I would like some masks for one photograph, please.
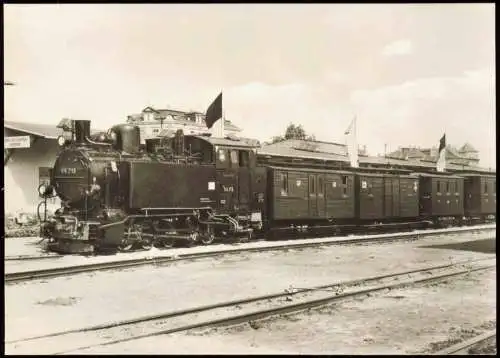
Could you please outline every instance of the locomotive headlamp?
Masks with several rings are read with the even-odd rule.
[[[66,144],[66,138],[63,137],[65,136],[59,136],[57,139],[57,141],[58,145],[62,147],[63,146]]]
[[[38,188],[39,195],[42,197],[50,197],[53,195],[54,187],[51,185],[42,183]]]
[[[40,184],[38,188],[39,195],[43,197],[48,186],[49,185],[44,184]]]

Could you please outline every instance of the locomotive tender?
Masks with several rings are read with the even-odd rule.
[[[106,133],[90,136],[90,121],[71,121],[72,140],[68,141],[61,136],[59,144],[63,147],[52,169],[50,186],[40,186],[39,193],[46,198],[57,194],[63,205],[50,219],[44,212],[40,233],[48,239],[51,250],[66,253],[80,253],[113,250],[127,251],[136,245],[146,249],[156,246],[168,246],[179,239],[189,243],[210,244],[216,239],[244,236],[250,239],[257,234],[271,237],[285,231],[320,234],[391,227],[408,228],[446,221],[463,222],[464,216],[471,220],[496,215],[496,176],[478,174],[458,175],[381,170],[369,172],[360,168],[344,170],[332,167],[314,168],[306,163],[299,168],[282,165],[268,165],[259,159],[256,141],[234,138],[217,138],[201,135],[184,135],[180,129],[175,135],[147,139],[145,146],[140,146],[139,127],[128,124],[115,125]]]

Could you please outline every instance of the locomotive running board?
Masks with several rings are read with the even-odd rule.
[[[274,227],[269,230],[274,231],[312,231],[320,229],[332,229],[330,230],[340,229],[357,228],[355,229],[366,228],[374,229],[378,228],[399,227],[410,227],[424,225],[433,225],[432,221],[426,220],[421,221],[404,222],[394,223],[389,223],[367,224],[363,225],[355,224],[349,224],[327,225],[301,225],[281,227]]]

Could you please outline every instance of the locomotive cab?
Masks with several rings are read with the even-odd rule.
[[[244,138],[236,138],[232,137],[220,138],[201,136],[191,136],[192,148],[196,148],[194,141],[198,142],[198,146],[207,149],[201,156],[206,160],[211,160],[215,168],[216,181],[214,184],[216,192],[216,200],[215,207],[220,214],[231,216],[244,225],[248,225],[257,230],[262,229],[263,216],[265,205],[264,201],[265,185],[265,169],[256,166],[256,151],[259,146],[257,141]]]

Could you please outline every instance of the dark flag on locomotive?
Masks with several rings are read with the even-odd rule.
[[[205,122],[208,128],[210,129],[214,124],[218,120],[222,117],[222,92],[221,92],[208,108],[206,112],[205,118]]]
[[[445,149],[446,145],[446,135],[444,134],[440,140],[439,148],[438,153],[441,153],[442,150]]]

